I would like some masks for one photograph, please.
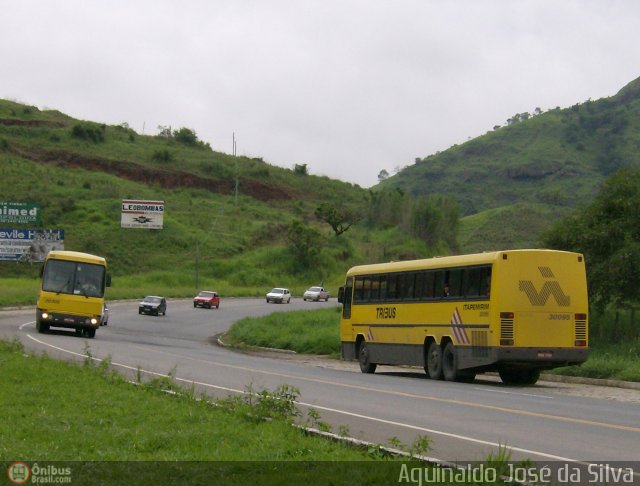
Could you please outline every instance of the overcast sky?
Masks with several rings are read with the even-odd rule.
[[[289,168],[306,162],[310,173],[340,179],[368,187],[377,183],[378,172],[412,164],[415,160],[487,132],[517,113],[570,106],[586,100],[611,96],[640,75],[640,1],[632,0],[125,0],[0,0],[0,97],[56,110],[77,118],[111,124],[127,123],[139,133],[157,135],[159,126],[188,127],[215,150],[233,153],[232,135],[235,131],[238,155],[263,158],[268,163]]]

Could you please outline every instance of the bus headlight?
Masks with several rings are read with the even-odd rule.
[[[42,319],[48,319],[49,317],[48,313],[44,312],[41,315]]]
[[[96,318],[92,318],[90,322],[91,322],[92,325],[96,325],[98,322],[98,321]]]

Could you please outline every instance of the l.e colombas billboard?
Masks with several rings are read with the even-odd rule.
[[[0,260],[7,260],[31,262],[42,262],[50,250],[64,250],[64,230],[30,229],[0,228]]]
[[[163,229],[164,201],[134,200],[122,200],[121,223],[121,228],[134,228]]]

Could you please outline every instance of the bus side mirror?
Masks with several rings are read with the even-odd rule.
[[[42,265],[40,269],[39,275],[40,277],[40,279],[42,279],[44,272],[44,265]]]
[[[344,288],[342,285],[338,290],[338,294],[337,299],[339,303],[343,303],[344,299]]]
[[[110,287],[111,285],[111,274],[107,273],[106,276],[105,285],[106,287]]]

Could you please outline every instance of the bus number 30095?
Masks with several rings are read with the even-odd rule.
[[[396,308],[394,307],[378,307],[376,308],[377,314],[377,318],[380,319],[394,319],[396,316]]]

